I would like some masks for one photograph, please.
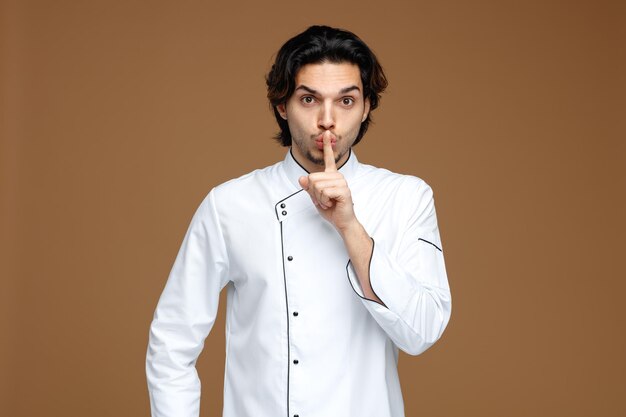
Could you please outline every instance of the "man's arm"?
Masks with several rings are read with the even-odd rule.
[[[200,384],[195,365],[203,346],[204,340],[213,326],[216,316],[220,291],[227,284],[228,266],[226,251],[215,208],[213,191],[203,201],[194,215],[177,256],[163,292],[159,300],[150,329],[149,340],[146,362],[146,372],[152,413],[152,417],[195,417],[199,416],[200,392]]]
[[[412,209],[412,214],[401,232],[396,236],[373,236],[374,245],[368,271],[372,291],[383,301],[384,306],[369,299],[360,284],[361,280],[356,265],[348,264],[347,274],[354,290],[362,299],[364,305],[398,347],[407,353],[414,355],[420,354],[434,344],[441,336],[450,319],[451,311],[451,299],[431,188],[422,181],[417,181],[413,178],[407,178],[406,193],[412,197],[407,203]]]
[[[316,173],[300,178],[300,184],[310,195],[314,204],[318,209],[321,215],[335,227],[341,236],[359,278],[362,287],[367,297],[381,303],[380,299],[373,293],[369,281],[369,265],[373,246],[373,242],[355,215],[350,190],[342,174],[338,172],[333,154],[329,130],[323,135],[325,168],[324,172]]]
[[[451,299],[440,241],[431,189],[424,183],[411,191],[409,196],[418,200],[413,204],[414,210],[401,238],[399,255],[393,258],[388,254],[384,241],[377,242],[371,238],[355,216],[350,191],[344,178],[336,169],[329,138],[324,136],[325,172],[311,174],[300,179],[300,185],[308,192],[321,215],[335,226],[343,240],[349,255],[348,276],[354,289],[363,300],[366,307],[396,345],[409,354],[417,355],[432,345],[441,335],[449,320],[451,312]]]
[[[364,297],[384,305],[372,289],[370,279],[369,270],[374,244],[372,239],[365,230],[363,226],[355,219],[355,223],[339,231],[348,252],[349,258],[359,280],[360,285],[363,290]]]

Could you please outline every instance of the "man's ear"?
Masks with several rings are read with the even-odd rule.
[[[370,106],[370,102],[369,98],[366,98],[364,102],[364,110],[362,118],[362,122],[363,122],[367,119],[369,112]]]
[[[278,112],[283,119],[287,120],[286,104],[284,103],[277,105],[276,108]]]

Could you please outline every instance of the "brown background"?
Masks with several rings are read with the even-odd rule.
[[[391,85],[374,117],[376,123],[356,150],[360,161],[423,177],[434,189],[453,298],[452,321],[440,342],[420,357],[400,356],[400,366],[407,416],[626,416],[626,351],[624,293],[626,119],[626,10],[623,2],[593,1],[285,2],[262,2],[76,1],[4,1],[1,19],[1,290],[0,415],[15,417],[52,416],[148,416],[149,408],[144,369],[148,329],[155,306],[194,210],[212,186],[283,158],[285,151],[269,139],[277,128],[265,99],[264,75],[283,41],[314,23],[323,23],[353,29],[378,53]],[[203,384],[202,416],[220,416],[224,358],[224,296],[221,311],[198,364]]]

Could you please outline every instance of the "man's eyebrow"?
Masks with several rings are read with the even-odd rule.
[[[296,91],[301,89],[306,91],[312,94],[316,95],[319,93],[315,90],[310,88],[305,85],[300,85],[294,90]]]
[[[304,90],[311,94],[315,95],[319,94],[317,93],[319,92],[303,84],[298,86],[295,90],[295,91],[300,90]],[[351,85],[353,86],[346,87],[340,90],[338,94],[345,94],[347,93],[355,90],[360,92],[360,88],[356,85]]]
[[[353,86],[347,87],[340,90],[340,94],[343,94],[356,90],[360,92],[360,88],[358,86],[354,85]]]

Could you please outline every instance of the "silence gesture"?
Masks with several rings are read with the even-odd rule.
[[[300,177],[299,182],[302,188],[308,192],[313,202],[322,216],[332,224],[341,232],[355,223],[356,219],[353,209],[353,205],[350,190],[344,176],[337,170],[334,153],[332,148],[330,131],[326,131],[323,136],[323,145],[325,168],[323,172],[312,173],[307,176]]]

